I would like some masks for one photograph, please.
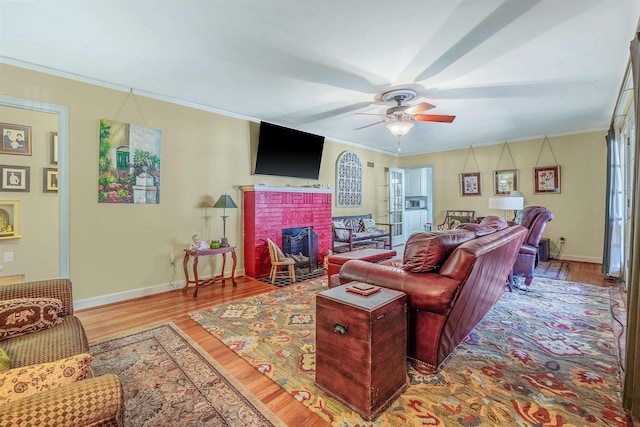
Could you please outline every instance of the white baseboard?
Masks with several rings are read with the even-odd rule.
[[[132,299],[161,293],[171,291],[182,288],[185,282],[184,280],[174,282],[161,284],[109,294],[83,299],[73,301],[74,310],[80,310],[104,305],[128,300]],[[235,277],[240,277],[244,276],[244,269],[236,271]],[[211,275],[199,277],[199,279],[205,280],[211,278]],[[225,277],[230,277],[230,272],[226,272]]]
[[[602,264],[602,260],[601,258],[591,257],[580,256],[568,255],[560,255],[559,260],[575,261],[582,262],[600,264]]]

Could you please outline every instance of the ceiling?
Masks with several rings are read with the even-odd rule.
[[[400,139],[401,156],[608,128],[629,59],[629,44],[634,35],[640,14],[640,0],[430,0],[394,2],[388,1],[277,0],[57,1],[0,1],[0,61],[79,80],[251,120],[262,120],[397,155],[398,140],[382,124],[353,130],[385,118],[355,113],[382,113],[395,103],[382,102],[379,95],[394,88],[410,88],[418,94],[409,104],[425,101],[436,106],[425,113],[457,116],[453,123],[417,122],[409,134]]]

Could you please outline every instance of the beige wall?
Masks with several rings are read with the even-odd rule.
[[[562,258],[600,263],[602,259],[606,181],[606,156],[605,131],[553,137],[549,138],[552,152],[546,143],[541,153],[542,139],[509,143],[508,147],[513,157],[513,163],[506,149],[500,158],[503,144],[489,146],[473,147],[476,163],[470,154],[464,172],[477,172],[479,167],[482,177],[482,196],[460,196],[459,175],[463,170],[469,149],[436,153],[401,159],[401,167],[424,165],[434,165],[434,222],[441,223],[446,209],[467,209],[476,211],[476,216],[503,215],[501,211],[489,211],[488,200],[493,194],[493,171],[503,169],[519,169],[519,188],[525,199],[525,206],[538,205],[547,207],[554,215],[554,219],[546,227],[544,237],[551,239],[552,253],[556,254],[560,236],[565,237],[566,243],[562,254]],[[561,194],[533,195],[533,168],[538,160],[537,166],[549,166],[555,164],[554,156],[561,168]]]
[[[74,283],[74,299],[81,300],[114,294],[127,295],[133,290],[179,282],[183,279],[182,264],[183,249],[188,247],[192,233],[199,233],[207,240],[222,237],[222,211],[208,208],[208,222],[202,208],[196,207],[206,195],[216,199],[223,193],[228,193],[242,208],[242,196],[239,186],[267,182],[271,185],[335,184],[335,161],[340,153],[348,149],[358,152],[364,164],[368,161],[376,163],[373,169],[365,166],[364,175],[367,190],[362,209],[336,209],[336,214],[371,212],[378,217],[386,214],[385,167],[397,165],[397,158],[328,141],[325,145],[319,181],[252,175],[251,142],[255,136],[250,122],[139,96],[131,97],[126,93],[11,66],[0,63],[0,94],[65,106],[69,109],[70,276]],[[99,118],[109,119],[162,129],[160,205],[118,205],[97,203],[98,153]],[[228,211],[227,233],[230,243],[238,246],[239,269],[243,269],[242,226],[241,208],[236,211]],[[52,271],[41,269],[35,261],[26,267],[27,280],[49,275]],[[220,259],[199,264],[201,274],[211,274],[211,268],[219,268]],[[25,248],[15,259],[31,257],[31,251]],[[170,254],[177,256],[175,268],[170,266]],[[38,255],[46,259],[47,252]]]

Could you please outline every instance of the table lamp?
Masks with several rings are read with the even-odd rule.
[[[504,210],[504,216],[507,220],[507,211],[512,210],[515,212],[523,209],[524,205],[524,197],[520,196],[511,197],[513,196],[509,196],[505,197],[489,197],[489,209]],[[514,217],[515,220],[515,214]]]
[[[223,208],[223,216],[222,214],[223,222],[223,237],[221,241],[221,247],[228,247],[229,245],[228,241],[226,237],[226,220],[228,216],[226,214],[226,208],[237,208],[237,206],[230,196],[225,193],[221,196],[213,206],[215,208]]]

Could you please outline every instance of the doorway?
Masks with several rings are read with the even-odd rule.
[[[405,168],[405,200],[404,204],[405,232],[405,241],[412,234],[419,231],[428,231],[433,230],[433,166],[420,166],[418,167]]]

